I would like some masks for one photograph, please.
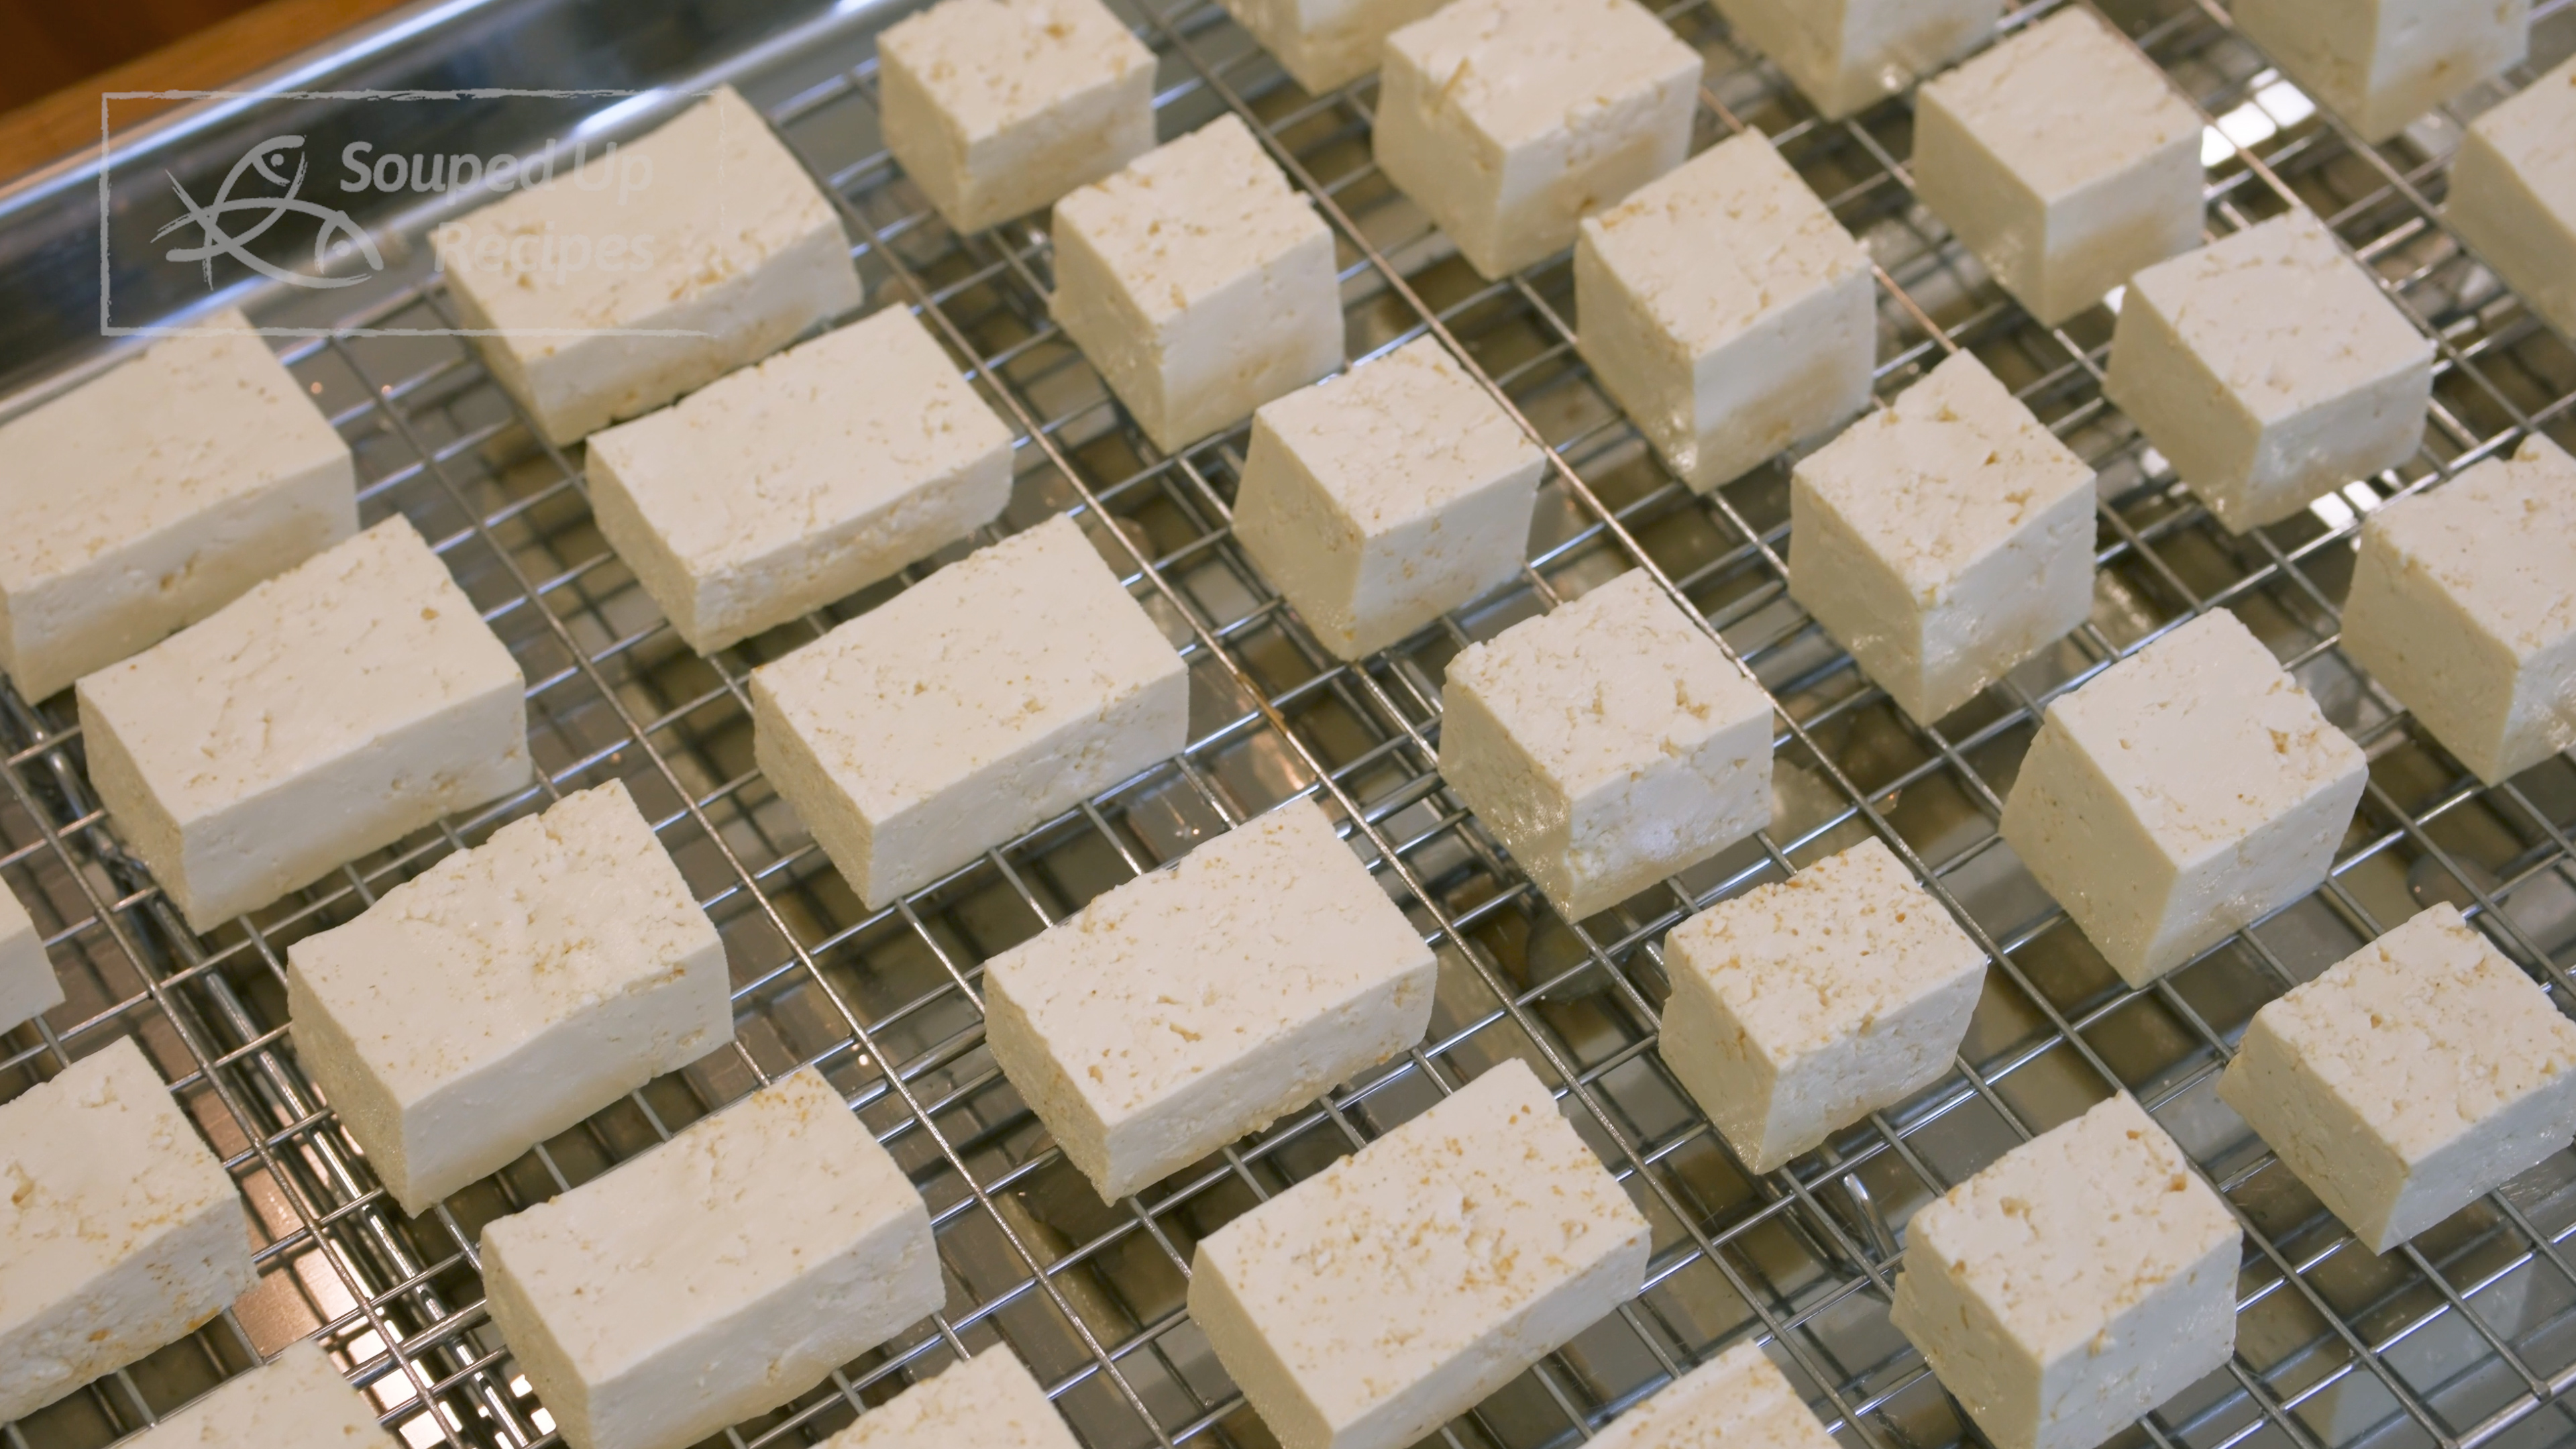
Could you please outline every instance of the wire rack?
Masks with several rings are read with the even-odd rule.
[[[881,149],[870,26],[824,69],[741,81],[841,202],[873,305],[914,306],[1018,435],[1015,498],[989,539],[1067,511],[1089,530],[1190,663],[1193,743],[1180,755],[882,912],[854,899],[751,763],[747,672],[902,589],[962,547],[825,612],[705,659],[682,646],[590,523],[577,456],[546,447],[453,340],[337,335],[287,354],[358,454],[363,516],[415,519],[523,665],[537,787],[384,851],[257,915],[195,937],[120,847],[88,784],[71,703],[1,696],[0,876],[36,911],[71,1000],[0,1042],[1,1096],[124,1034],[147,1047],[239,1181],[262,1234],[260,1286],[202,1331],[2,1431],[10,1449],[102,1445],[312,1333],[413,1447],[546,1444],[553,1427],[484,1315],[474,1247],[482,1223],[575,1186],[800,1063],[822,1065],[930,1202],[949,1285],[945,1309],[790,1404],[715,1440],[735,1449],[813,1443],[960,1354],[1007,1342],[1091,1446],[1270,1445],[1182,1309],[1194,1242],[1512,1055],[1532,1062],[1655,1225],[1645,1293],[1428,1441],[1455,1449],[1577,1444],[1687,1367],[1748,1336],[1771,1345],[1839,1441],[1879,1449],[1981,1442],[1885,1317],[1909,1213],[2007,1149],[2122,1087],[2153,1109],[2230,1201],[2247,1230],[2236,1359],[2122,1436],[2164,1447],[2575,1443],[2576,1153],[2560,1155],[2396,1253],[2369,1255],[2211,1095],[2251,1012],[2428,902],[2451,900],[2567,1005],[2576,950],[2576,769],[2566,757],[2482,789],[2335,647],[2359,515],[2545,431],[2576,446],[2576,356],[2457,246],[2436,210],[2461,121],[2533,78],[2524,68],[2376,149],[2312,110],[2208,2],[2104,0],[2100,8],[2204,110],[2214,234],[2305,204],[2326,220],[2440,350],[2426,447],[2411,463],[2241,539],[2218,529],[2100,393],[2111,312],[2042,330],[2008,302],[1911,194],[1906,106],[1820,121],[1702,0],[1657,7],[1708,59],[1694,148],[1754,126],[1769,134],[1877,261],[1882,398],[1955,350],[1972,349],[2100,473],[2098,604],[2086,627],[1935,727],[1906,720],[1786,596],[1787,475],[1775,465],[1701,498],[1666,474],[1574,355],[1564,257],[1495,284],[1478,279],[1368,159],[1373,84],[1307,97],[1206,0],[1115,0],[1161,58],[1161,134],[1240,113],[1336,230],[1353,360],[1440,335],[1551,452],[1529,564],[1516,586],[1355,667],[1334,662],[1248,564],[1227,531],[1245,430],[1162,457],[1129,425],[1048,315],[1049,239],[1035,223],[956,237]],[[297,1065],[284,1013],[284,949],[507,821],[611,776],[626,778],[728,943],[738,1029],[733,1047],[650,1085],[415,1220],[392,1205]],[[979,964],[1112,886],[1285,799],[1321,796],[1442,961],[1434,1029],[1405,1057],[1137,1196],[1104,1205],[1054,1149],[982,1048]],[[2371,785],[2324,888],[2142,992],[2124,988],[2000,843],[1994,822],[2044,702],[2178,622],[2218,606],[2243,616],[2371,754]],[[1590,921],[1556,919],[1434,772],[1442,666],[1454,651],[1633,567],[1651,568],[1753,668],[1778,703],[1778,818],[1759,838]],[[1744,1172],[1655,1055],[1667,926],[1873,833],[1889,843],[1993,956],[1984,998],[1950,1077],[1767,1178]],[[452,326],[442,290],[415,276],[336,319],[348,328]],[[2542,0],[2534,65],[2576,48],[2571,0]]]

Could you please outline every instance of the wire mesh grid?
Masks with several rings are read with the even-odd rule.
[[[538,1445],[553,1429],[482,1313],[474,1247],[481,1223],[577,1185],[800,1063],[822,1065],[930,1201],[949,1285],[945,1309],[782,1409],[721,1436],[734,1449],[813,1442],[962,1353],[1007,1341],[1091,1445],[1270,1444],[1181,1308],[1194,1241],[1513,1055],[1532,1062],[1656,1227],[1647,1291],[1434,1437],[1457,1449],[1578,1443],[1670,1377],[1748,1335],[1773,1345],[1837,1439],[1878,1449],[1979,1441],[1885,1317],[1904,1221],[1920,1203],[2118,1087],[2153,1109],[2227,1197],[2247,1230],[2236,1360],[2123,1436],[2159,1445],[2530,1444],[2576,1440],[2561,1394],[2576,1377],[2576,1154],[2565,1153],[2388,1257],[2362,1250],[2209,1091],[2252,1010],[2424,905],[2449,899],[2567,1003],[2576,936],[2576,769],[2562,756],[2497,789],[2480,788],[2334,647],[2359,515],[2544,431],[2576,443],[2576,356],[2458,248],[2436,210],[2460,120],[2532,78],[2524,69],[2378,149],[2313,113],[2210,4],[2149,0],[2100,6],[2206,113],[2212,231],[2310,205],[2440,347],[2425,450],[2291,521],[2239,538],[2220,531],[2099,393],[2111,313],[2037,328],[1912,199],[1905,106],[1822,122],[1698,0],[1656,7],[1709,61],[1694,147],[1759,126],[1869,247],[1878,267],[1882,399],[1953,350],[1972,349],[2101,474],[2097,608],[2085,628],[1936,726],[1906,720],[1786,596],[1787,474],[1776,464],[1702,498],[1671,479],[1574,355],[1564,257],[1495,284],[1478,279],[1369,161],[1371,84],[1309,98],[1205,0],[1120,5],[1162,59],[1161,134],[1241,113],[1337,232],[1353,361],[1439,334],[1550,448],[1552,475],[1520,583],[1355,667],[1334,662],[1242,558],[1226,528],[1244,429],[1165,458],[1141,440],[1046,313],[1050,250],[1038,224],[953,236],[881,151],[865,36],[845,70],[770,100],[770,115],[842,203],[873,305],[914,306],[1019,436],[1014,502],[983,540],[1071,512],[1190,662],[1193,740],[1186,752],[882,912],[855,900],[751,764],[747,672],[918,580],[937,559],[811,618],[702,660],[681,645],[589,522],[577,458],[545,446],[454,342],[338,336],[288,355],[358,453],[364,516],[417,521],[526,670],[536,789],[426,832],[206,938],[190,934],[123,850],[87,785],[70,702],[6,699],[0,871],[35,910],[72,999],[0,1045],[6,1096],[122,1034],[142,1041],[241,1184],[262,1235],[260,1286],[211,1326],[5,1430],[10,1449],[101,1444],[316,1331],[409,1445]],[[611,776],[625,778],[727,941],[739,1031],[732,1048],[652,1084],[415,1220],[395,1208],[296,1066],[283,1003],[284,950],[502,823]],[[1405,1057],[1138,1196],[1103,1204],[1053,1148],[981,1047],[979,964],[1119,882],[1284,799],[1318,794],[1442,960],[1433,1032]],[[2142,992],[2124,988],[2013,859],[1994,825],[2041,705],[2186,617],[2235,609],[2370,752],[2372,781],[2325,888]],[[1454,651],[1634,566],[1650,568],[1753,669],[1778,702],[1777,818],[1758,839],[1590,921],[1558,920],[1445,788],[1434,768],[1442,666]],[[1991,953],[1995,967],[1952,1075],[1765,1178],[1743,1171],[1654,1053],[1667,926],[1872,833],[1887,841]],[[375,296],[346,326],[450,325],[444,294],[423,279]],[[2540,47],[2576,45],[2570,0],[2544,0]]]

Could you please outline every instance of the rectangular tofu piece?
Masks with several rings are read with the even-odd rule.
[[[214,615],[141,654],[82,679],[76,695],[94,786],[119,831],[194,929],[205,932],[451,813],[523,788],[530,778],[521,671],[410,522],[395,517],[253,589]]]
[[[1743,1341],[1687,1374],[1618,1418],[1591,1442],[1592,1449],[1799,1449],[1828,1449],[1835,1443],[1780,1371],[1755,1343]]]
[[[481,1233],[481,1259],[492,1321],[572,1449],[680,1449],[748,1417],[775,1408],[942,1305],[944,1290],[927,1208],[907,1177],[816,1068],[809,1066],[688,1127],[673,1139],[551,1201],[492,1222]]]
[[[245,1210],[229,1175],[135,1042],[122,1037],[0,1107],[0,1267],[0,1424],[16,1419],[190,1332],[229,1306],[256,1283]]]
[[[987,1040],[991,1053],[1070,1159],[1113,1204],[1419,1042],[1429,1024],[1436,970],[1434,954],[1312,802],[1300,799],[1198,846],[1170,870],[1148,873],[1092,900],[1080,913],[987,963]]]
[[[1868,255],[1757,130],[1712,148],[1603,213],[1583,220],[1573,255],[1581,352],[1599,380],[1682,481],[1701,493],[1737,478],[1801,439],[1827,434],[1864,409],[1870,401],[1877,340],[1874,280]]]
[[[720,379],[671,407],[596,434],[588,442],[588,475],[597,525],[692,649],[707,655],[856,592],[989,523],[1010,499],[1012,433],[954,368],[945,352],[909,310],[893,307]]]
[[[1238,117],[1228,114],[1149,153],[1118,173],[1063,197],[1053,212],[1056,265],[1052,312],[1155,446],[1167,454],[1241,421],[1260,406],[1341,367],[1345,340],[1334,244],[1328,228]]]
[[[43,936],[18,898],[4,885],[0,885],[0,1031],[5,1031],[61,1003],[65,999],[60,980],[51,965]]]
[[[1940,720],[2086,620],[2094,600],[2095,473],[1970,353],[1963,350],[1794,468],[1791,495],[1791,593],[1912,719],[1925,724]]]
[[[988,1350],[864,1413],[857,1422],[826,1442],[822,1449],[1081,1449],[1040,1386],[1006,1346]]]
[[[1385,38],[1395,30],[1432,13],[1449,0],[1224,0],[1226,9],[1310,95],[1322,96],[1378,69]]]
[[[2468,129],[2451,166],[2445,217],[2461,239],[2544,320],[2565,335],[2576,337],[2576,59],[2570,59],[2515,96],[2481,116]]]
[[[1871,1112],[1903,1101],[1947,1074],[1980,996],[1986,963],[1984,952],[1913,878],[1887,846],[1874,837],[1776,883],[1723,902],[1680,923],[1665,938],[1671,989],[1660,1029],[1660,1055],[1741,1160],[1755,1173],[1770,1172]]]
[[[2387,1252],[2565,1148],[2576,1135],[2576,1029],[2539,986],[2462,919],[2455,906],[2434,905],[2258,1011],[2216,1090],[2372,1253]]]
[[[1438,759],[1440,773],[1567,920],[1579,920],[1617,904],[1761,829],[1771,819],[1772,707],[1759,685],[1641,571],[1632,571],[1549,613],[1460,651],[1447,668]]]
[[[1179,656],[1070,519],[1061,515],[961,560],[818,641],[752,673],[755,761],[872,910],[937,880],[997,846],[1176,753],[1187,743],[1189,679]]]
[[[2531,22],[2529,0],[2237,0],[2229,10],[2237,29],[2259,46],[2282,73],[2374,145],[2393,139],[2410,122],[2524,60]]]
[[[2204,215],[2201,119],[2160,70],[2085,8],[2067,8],[1921,86],[1916,95],[1913,167],[1919,197],[2038,323],[2051,328],[2085,310],[2140,269],[2198,245]]]
[[[1498,280],[1572,245],[1581,217],[1613,204],[1684,162],[1702,69],[1701,57],[1636,0],[1459,0],[1394,33],[1387,40],[1374,137],[1374,158],[1390,179],[1427,212],[1480,275]]]
[[[1504,1061],[1428,1111],[1200,1240],[1188,1292],[1189,1315],[1283,1449],[1403,1449],[1480,1401],[1641,1290],[1652,1237],[1647,1221],[1575,1131],[1530,1068],[1516,1058]]]
[[[615,421],[639,415],[774,351],[807,328],[860,305],[862,290],[835,206],[767,122],[728,85],[605,158],[549,145],[537,170],[520,172],[520,190],[433,230],[432,245],[462,325],[489,333],[474,339],[487,368],[551,443],[567,445]]]
[[[232,1379],[128,1441],[128,1449],[235,1449],[239,1446],[259,1446],[263,1449],[389,1449],[395,1440],[383,1430],[367,1397],[345,1380],[314,1340],[304,1339],[290,1345],[268,1364]]]
[[[2228,1361],[2234,1340],[2240,1229],[2234,1215],[2162,1128],[2123,1092],[2014,1150],[1914,1214],[1890,1316],[1997,1449],[2088,1449]]]
[[[2002,0],[1716,0],[1729,25],[1777,65],[1826,119],[1840,119],[1864,110],[1977,48],[1993,33],[2003,10]]]
[[[2366,757],[2230,611],[2218,609],[2180,626],[2049,705],[2006,802],[2000,830],[2018,857],[2126,983],[2141,988],[2242,928],[2322,885],[2366,784]]]
[[[449,857],[387,893],[354,922],[296,941],[289,949],[288,1000],[298,1056],[404,1211],[415,1215],[646,1083],[730,1042],[732,1021],[723,944],[621,781],[612,781],[503,827],[481,846]]]
[[[239,334],[174,336],[68,393],[0,425],[0,455],[11,462],[0,482],[0,667],[26,701],[40,700],[212,613],[253,585],[351,536],[358,523],[350,449],[241,312],[226,309],[199,325]]]

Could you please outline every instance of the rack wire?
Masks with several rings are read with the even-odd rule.
[[[358,454],[363,516],[413,518],[523,665],[538,783],[200,939],[182,925],[95,804],[70,703],[0,695],[0,874],[35,909],[71,1001],[0,1041],[0,1095],[13,1095],[121,1034],[143,1042],[240,1183],[262,1233],[260,1286],[214,1325],[4,1430],[9,1449],[100,1445],[315,1332],[413,1447],[545,1445],[553,1428],[482,1312],[474,1244],[484,1221],[569,1189],[800,1063],[821,1064],[926,1195],[949,1279],[945,1309],[782,1409],[720,1436],[729,1449],[811,1444],[960,1354],[1007,1342],[1091,1446],[1271,1444],[1182,1309],[1194,1241],[1513,1055],[1532,1062],[1655,1225],[1647,1291],[1429,1441],[1450,1448],[1573,1445],[1686,1368],[1749,1336],[1772,1346],[1839,1441],[1875,1449],[1981,1442],[1885,1317],[1906,1217],[2015,1143],[2124,1088],[2158,1113],[2245,1225],[2237,1358],[2123,1436],[2163,1447],[2576,1443],[2575,1152],[2554,1159],[2390,1256],[2363,1250],[2209,1092],[2252,1010],[2426,904],[2449,899],[2568,1006],[2576,952],[2576,768],[2565,757],[2483,789],[2335,648],[2360,515],[2544,432],[2576,445],[2576,355],[2457,246],[2436,206],[2462,121],[2533,78],[2526,67],[2376,149],[2305,104],[2208,0],[2104,0],[2098,7],[2205,112],[2212,232],[2311,206],[2440,348],[2424,451],[2288,522],[2238,538],[2219,529],[2100,394],[2110,312],[2043,330],[2010,304],[1911,194],[1905,104],[1825,123],[1700,0],[1655,6],[1708,60],[1694,146],[1761,128],[1869,248],[1878,267],[1882,399],[1952,351],[1973,350],[2102,475],[2096,612],[2073,637],[1935,726],[1899,714],[1786,595],[1786,471],[1775,465],[1701,498],[1667,474],[1575,356],[1565,258],[1493,284],[1477,278],[1368,160],[1373,84],[1307,97],[1207,0],[1113,0],[1161,58],[1161,134],[1241,114],[1336,231],[1353,361],[1437,334],[1550,449],[1530,563],[1517,585],[1355,667],[1324,652],[1236,549],[1227,528],[1244,429],[1165,457],[1140,438],[1048,316],[1049,239],[1035,222],[959,238],[938,221],[877,140],[871,35],[821,83],[741,81],[841,203],[873,305],[913,306],[1018,435],[1015,498],[989,539],[1067,511],[1108,550],[1192,669],[1192,744],[1181,754],[882,912],[854,899],[750,762],[747,672],[901,590],[963,547],[812,617],[703,660],[681,645],[589,521],[577,456],[541,444],[464,348],[448,339],[334,336],[287,354]],[[500,825],[607,777],[625,777],[727,941],[739,1031],[731,1048],[652,1084],[415,1220],[399,1213],[297,1066],[283,1008],[284,949]],[[1140,1195],[1104,1205],[1053,1148],[981,1047],[980,962],[1197,841],[1295,795],[1322,797],[1442,961],[1433,1032],[1402,1058]],[[2169,627],[2210,607],[2235,609],[2370,753],[2369,791],[2324,888],[2143,991],[2124,987],[2013,860],[1994,823],[2043,705]],[[1454,651],[1630,568],[1647,568],[1755,670],[1778,704],[1778,819],[1758,839],[1588,922],[1557,920],[1435,773],[1440,675]],[[1874,833],[1888,843],[1993,956],[1985,995],[1951,1076],[1767,1178],[1745,1173],[1659,1063],[1660,934],[1678,919]],[[433,278],[383,286],[343,326],[452,326]],[[2572,0],[2542,0],[2535,60],[2576,49]],[[2089,0],[2015,7],[2008,29]]]

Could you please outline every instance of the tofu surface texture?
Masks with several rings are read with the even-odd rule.
[[[2094,472],[1970,353],[1963,351],[1793,468],[1791,495],[1791,593],[1910,717],[1924,724],[1939,720],[2085,621],[2092,609],[2095,556]]]
[[[1224,0],[1226,10],[1269,51],[1301,88],[1318,97],[1379,69],[1383,44],[1388,34],[1439,9],[1449,0]]]
[[[1746,1341],[1731,1348],[1672,1383],[1615,1420],[1590,1442],[1594,1449],[1828,1449],[1834,1442],[1783,1375],[1753,1342]]]
[[[1118,173],[1066,196],[1053,211],[1056,265],[1053,313],[1156,447],[1168,453],[1240,422],[1262,404],[1323,377],[1343,364],[1344,335],[1333,239],[1321,219],[1238,118],[1229,114],[1149,153]]]
[[[1829,433],[1868,406],[1876,351],[1875,289],[1868,255],[1762,135],[1752,130],[1713,147],[1582,224],[1573,255],[1581,354],[1682,481],[1703,493],[1742,475],[1800,440]]]
[[[1585,919],[1710,856],[1768,824],[1771,810],[1771,707],[1760,687],[1640,571],[1631,571],[1552,611],[1459,652],[1446,669],[1439,770],[1567,920]]]
[[[1436,975],[1433,953],[1311,801],[1294,801],[1196,847],[1172,869],[1145,874],[1093,900],[1081,912],[987,963],[987,1044],[1006,1074],[1105,1202],[1115,1202],[1293,1110],[1418,1042],[1428,1028]]]
[[[730,1042],[732,1022],[723,944],[621,781],[612,781],[503,827],[481,846],[451,856],[390,891],[356,919],[289,947],[288,1001],[299,1057],[405,1212],[415,1215],[643,1085]]]
[[[821,639],[752,673],[755,759],[852,886],[873,909],[939,879],[998,845],[1178,752],[1188,739],[1188,674],[1179,656],[1070,519],[1061,516],[971,555]]]
[[[2248,924],[2306,895],[2322,883],[2367,782],[2365,756],[2232,613],[2218,609],[2180,626],[2050,705],[2005,805],[2001,829],[2007,843],[2127,984],[2143,987]]]
[[[1837,120],[1868,108],[1975,48],[1991,35],[2003,11],[2002,0],[1716,0],[1729,25],[1781,68],[1823,117]]]
[[[395,1442],[380,1426],[366,1397],[342,1377],[326,1354],[309,1338],[289,1345],[269,1364],[232,1379],[127,1442],[134,1449],[382,1449]]]
[[[1456,0],[1393,34],[1386,43],[1374,141],[1376,163],[1435,222],[1476,270],[1491,280],[1519,271],[1574,243],[1581,218],[1611,205],[1684,162],[1703,61],[1637,0]]]
[[[2576,338],[2576,59],[2570,59],[2512,98],[2481,115],[2468,129],[2451,167],[2445,218],[2472,250],[2544,319],[2565,335]]]
[[[0,883],[0,1031],[5,1031],[59,1004],[65,999],[60,980],[52,967],[41,933],[16,895]]]
[[[481,1235],[481,1255],[492,1320],[572,1449],[680,1449],[748,1417],[777,1407],[940,1306],[944,1292],[927,1209],[904,1173],[815,1068],[809,1066],[692,1125],[673,1139],[559,1197],[488,1224]]]
[[[947,0],[885,29],[878,37],[881,124],[887,147],[957,232],[975,232],[1047,206],[1074,188],[1098,180],[1154,148],[1154,56],[1100,0]]]
[[[1350,372],[1269,403],[1257,411],[1234,516],[1235,537],[1322,643],[1343,659],[1373,654],[1519,576],[1546,456],[1434,338],[1424,338]]]
[[[1689,917],[1668,934],[1665,947],[1672,988],[1659,1033],[1662,1058],[1741,1159],[1756,1173],[1769,1172],[1875,1110],[1896,1104],[1940,1079],[1949,1070],[1981,993],[1986,956],[1881,841],[1872,838],[1795,874]]]
[[[854,1425],[827,1441],[823,1449],[1081,1449],[1035,1379],[1006,1346],[980,1353],[864,1414]]]
[[[553,444],[571,443],[613,422],[643,414],[773,351],[818,322],[857,308],[863,294],[836,209],[788,147],[730,86],[725,86],[614,154],[558,147],[529,159],[551,158],[551,177],[520,187],[432,233],[437,257],[464,326],[496,332],[475,339],[487,368]]]
[[[2089,1449],[2229,1360],[2234,1340],[2240,1228],[2229,1209],[2159,1125],[2123,1092],[2018,1148],[1914,1214],[1890,1316],[1998,1449]]]
[[[992,522],[1010,498],[1012,432],[956,370],[922,323],[898,305],[725,377],[669,408],[598,433],[588,442],[588,476],[597,524],[692,649],[706,655],[854,593]]]
[[[1650,1245],[1650,1225],[1575,1131],[1527,1064],[1513,1057],[1434,1107],[1200,1241],[1189,1289],[1189,1314],[1283,1449],[1403,1449],[1484,1398],[1640,1290]]]
[[[2525,59],[2531,15],[2528,0],[2239,0],[2230,13],[2236,25],[2291,80],[2375,145],[2394,138],[2409,122]]]
[[[256,1283],[245,1211],[234,1183],[137,1045],[121,1038],[0,1106],[0,1178],[12,1186],[0,1203],[0,1424],[17,1419],[173,1341],[223,1311]]]
[[[2385,1253],[2566,1147],[2576,1135],[2576,1029],[2544,991],[2444,902],[2429,908],[2257,1012],[2217,1091],[2372,1253]]]
[[[214,612],[255,584],[351,536],[357,523],[352,454],[242,312],[226,309],[196,325],[225,335],[174,335],[74,390],[0,425],[0,454],[11,462],[0,482],[0,669],[28,702],[44,698]]]
[[[221,610],[151,649],[81,680],[76,696],[93,782],[120,834],[193,928],[201,931],[277,898],[447,815],[523,788],[531,778],[520,668],[410,522],[395,517],[256,587]]]
[[[2202,123],[2161,71],[2086,9],[2070,7],[1924,84],[1917,92],[1912,165],[1920,198],[1982,262],[1998,283],[2043,325],[2055,326],[2089,307],[2140,269],[2199,244],[2203,215]]]

